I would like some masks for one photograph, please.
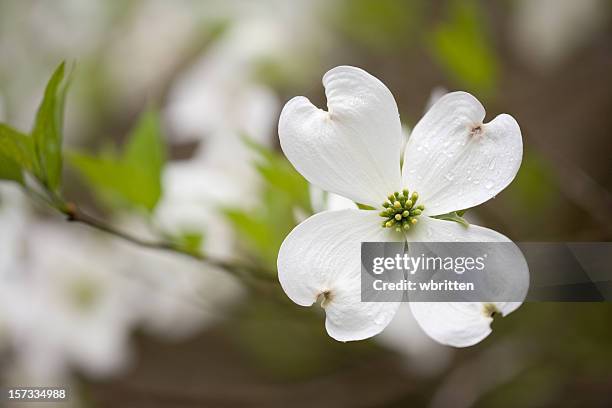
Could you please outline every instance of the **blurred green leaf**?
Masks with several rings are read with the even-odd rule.
[[[0,180],[4,180],[15,181],[23,185],[23,176],[21,168],[15,161],[4,155],[0,153]]]
[[[399,47],[403,47],[417,37],[427,2],[422,0],[410,0],[406,1],[390,0],[380,0],[376,1],[366,0],[347,0],[338,7],[339,14],[337,23],[340,29],[350,37],[364,45],[376,51],[392,51]]]
[[[526,212],[535,212],[546,211],[558,196],[558,190],[557,183],[554,171],[551,165],[546,158],[533,149],[527,148],[524,153],[520,169],[514,181],[509,188],[512,194],[510,196],[518,210],[522,209]]]
[[[228,208],[224,209],[224,213],[239,235],[244,238],[243,242],[247,244],[250,251],[254,256],[270,265],[275,269],[276,259],[280,245],[286,236],[297,223],[296,214],[302,213],[306,215],[312,213],[310,203],[308,183],[281,154],[245,138],[245,142],[258,154],[254,164],[262,178],[263,184],[259,199],[259,205],[247,211],[242,209]]]
[[[274,239],[270,226],[266,225],[265,215],[258,213],[251,213],[235,209],[225,209],[225,214],[239,234],[259,250],[261,255],[266,256],[267,248],[273,246],[271,244]]]
[[[325,318],[320,307],[305,309],[290,303],[282,304],[260,297],[253,299],[246,311],[239,318],[237,325],[232,325],[233,339],[251,360],[268,373],[284,379],[302,380],[336,372],[343,367],[349,366],[360,359],[372,358],[382,351],[372,341],[342,343],[334,340],[327,334],[323,326]]]
[[[32,134],[38,167],[38,177],[44,185],[52,191],[57,192],[61,186],[62,168],[62,159],[63,119],[65,103],[65,97],[69,83],[65,76],[65,64],[63,61],[54,72],[47,85],[42,102],[39,106],[33,127]]]
[[[179,236],[175,238],[177,243],[180,248],[188,252],[193,253],[200,253],[202,246],[204,242],[204,235],[200,232],[185,232]]]
[[[161,175],[166,157],[164,139],[161,128],[161,124],[158,115],[152,110],[147,110],[141,117],[137,125],[130,135],[125,150],[123,161],[132,169],[138,169],[142,173],[143,181],[147,182],[145,186],[141,187],[147,190],[148,203],[152,204],[151,209],[161,196],[162,189],[161,182]]]
[[[23,184],[23,171],[33,172],[35,160],[34,159],[34,150],[32,141],[30,137],[14,129],[7,125],[0,123],[0,179],[12,180]]]
[[[289,197],[298,206],[307,212],[311,209],[308,183],[294,168],[291,164],[283,155],[264,146],[260,145],[245,137],[245,143],[260,155],[255,161],[255,167],[265,182],[267,186]]]
[[[162,194],[161,176],[165,160],[165,148],[159,119],[157,114],[150,110],[143,113],[138,123],[129,136],[123,153],[107,152],[97,156],[80,153],[69,153],[69,159],[72,165],[79,170],[103,200],[113,203],[117,201],[131,206],[144,208],[150,212],[154,209]]]
[[[449,20],[440,24],[435,28],[431,38],[433,54],[439,62],[459,84],[480,93],[489,94],[493,92],[496,85],[499,69],[496,55],[489,39],[489,34],[479,4],[476,0],[451,0],[449,4]]]

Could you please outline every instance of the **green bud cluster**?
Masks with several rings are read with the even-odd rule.
[[[396,192],[388,196],[388,200],[382,204],[383,208],[379,215],[385,219],[382,223],[382,228],[394,228],[398,232],[405,230],[409,230],[411,226],[417,223],[417,218],[424,210],[424,205],[416,205],[418,198],[418,192],[413,192],[411,196],[408,190],[405,189],[401,192]]]

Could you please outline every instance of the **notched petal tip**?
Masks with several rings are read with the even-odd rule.
[[[328,306],[333,299],[333,294],[331,290],[326,290],[318,294],[316,302],[320,304],[320,306],[324,309]]]
[[[500,314],[500,312],[496,305],[492,303],[484,303],[483,306],[483,314],[487,317],[493,318],[496,314]]]
[[[438,215],[478,205],[493,197],[509,185],[518,171],[522,158],[522,136],[518,124],[514,118],[507,114],[499,115],[489,122],[485,123],[485,110],[481,103],[471,94],[464,92],[453,92],[444,96],[437,102],[433,106],[415,127],[406,148],[404,159],[409,165],[403,167],[403,185],[421,192],[429,215]]]
[[[399,188],[401,182],[399,161],[402,141],[398,109],[392,94],[381,81],[361,69],[342,65],[331,70],[323,77],[328,110],[317,108],[306,97],[296,97],[287,102],[281,113],[279,121],[279,135],[281,147],[287,158],[308,181],[324,190],[344,196],[354,201],[374,206],[379,204],[389,192]]]

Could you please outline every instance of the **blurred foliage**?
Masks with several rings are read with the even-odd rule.
[[[344,366],[354,364],[362,358],[376,354],[380,349],[371,341],[343,343],[330,338],[322,327],[325,317],[322,308],[316,307],[307,309],[288,302],[286,307],[279,307],[279,303],[263,298],[253,299],[250,305],[239,319],[238,328],[232,330],[234,340],[256,365],[274,376],[289,380],[304,379],[331,373]]]
[[[520,168],[514,181],[508,188],[509,198],[512,202],[513,206],[520,215],[526,216],[530,213],[540,213],[544,211],[552,205],[559,193],[555,176],[552,167],[545,157],[533,149],[526,147],[524,151],[522,163]]]
[[[177,247],[186,252],[199,255],[205,241],[205,236],[203,232],[188,231],[182,233],[178,236],[168,236],[167,239],[173,242]]]
[[[371,49],[387,52],[394,52],[408,44],[412,44],[418,37],[418,31],[421,26],[428,2],[420,0],[399,1],[395,0],[381,0],[377,1],[365,0],[348,0],[338,9],[339,13],[337,17],[339,27],[346,35]]]
[[[483,396],[476,407],[508,407],[523,406],[527,407],[556,406],[560,401],[564,401],[563,406],[587,406],[604,403],[600,406],[607,406],[601,399],[601,393],[589,393],[599,385],[609,390],[610,366],[612,362],[612,350],[609,345],[612,334],[612,326],[608,324],[612,305],[599,303],[525,303],[518,312],[501,320],[506,324],[494,326],[497,336],[513,337],[521,341],[521,349],[514,357],[523,364],[523,369],[511,380]]]
[[[89,183],[100,198],[112,206],[125,205],[150,211],[154,209],[162,194],[161,177],[166,155],[164,141],[159,118],[156,112],[151,109],[142,114],[137,124],[130,134],[122,152],[110,149],[98,155],[73,152],[68,155],[70,162]]]
[[[258,155],[254,164],[263,182],[261,197],[258,201],[259,205],[252,210],[247,211],[240,209],[226,208],[224,212],[229,220],[240,235],[248,244],[248,249],[254,256],[270,265],[274,271],[279,247],[285,237],[298,222],[297,216],[301,213],[306,215],[312,213],[310,204],[308,183],[279,152],[270,149],[245,138],[245,143]]]
[[[23,184],[23,171],[26,170],[34,173],[33,169],[35,164],[34,157],[34,148],[32,140],[30,137],[4,124],[0,124],[0,179],[14,181]]]
[[[491,95],[495,90],[499,72],[499,64],[486,26],[486,22],[480,4],[477,0],[452,0],[448,2],[447,20],[437,25],[431,34],[431,51],[439,63],[458,84],[465,87],[472,91],[482,95]]]

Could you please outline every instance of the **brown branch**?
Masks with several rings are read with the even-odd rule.
[[[66,216],[67,221],[72,222],[80,223],[102,232],[106,233],[141,247],[170,252],[188,257],[225,270],[245,279],[254,279],[258,281],[266,281],[269,283],[276,283],[275,274],[271,271],[260,267],[255,264],[248,264],[212,258],[201,253],[184,248],[171,242],[146,240],[118,229],[105,222],[85,213],[72,203],[68,203],[57,208],[60,212]]]

